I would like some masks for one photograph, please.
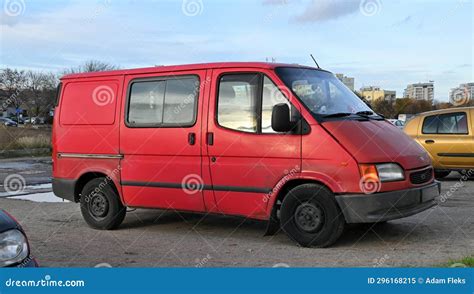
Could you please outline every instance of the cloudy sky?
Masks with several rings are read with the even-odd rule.
[[[279,62],[297,63],[311,65],[310,53],[314,54],[322,68],[356,77],[356,87],[374,85],[396,90],[399,97],[407,83],[435,80],[435,99],[447,100],[449,89],[461,83],[474,81],[473,64],[473,0],[314,0],[264,0],[260,1],[176,0],[143,1],[131,0],[56,1],[24,0],[0,0],[2,7],[0,22],[0,66],[27,69],[60,71],[65,68],[78,65],[88,59],[104,60],[124,68],[217,61],[261,61],[273,57]]]

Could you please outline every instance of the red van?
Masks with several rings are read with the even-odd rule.
[[[210,63],[206,64],[170,66],[67,75],[62,78],[55,112],[53,132],[53,189],[57,196],[80,203],[83,216],[88,225],[97,229],[112,229],[121,225],[126,213],[126,207],[153,208],[241,216],[268,222],[268,235],[281,229],[292,239],[303,246],[327,247],[339,238],[346,223],[375,223],[409,216],[433,207],[441,186],[435,181],[429,156],[417,143],[373,111],[331,73],[321,69],[291,64],[259,63]]]

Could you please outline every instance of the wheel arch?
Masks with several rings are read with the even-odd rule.
[[[334,192],[334,191],[328,183],[323,180],[315,178],[307,177],[296,177],[291,179],[286,180],[283,184],[279,183],[277,186],[281,187],[275,191],[274,191],[273,195],[269,199],[269,203],[267,207],[267,215],[269,219],[273,215],[271,214],[276,213],[278,208],[279,202],[281,203],[290,190],[300,185],[305,184],[317,184],[322,186],[329,190],[329,191]]]
[[[123,205],[123,200],[120,193],[116,183],[115,183],[114,179],[105,173],[101,171],[89,171],[84,173],[80,176],[76,182],[74,189],[74,200],[76,203],[80,201],[81,195],[82,190],[87,183],[94,179],[99,178],[104,178],[109,179],[108,183],[110,184],[119,197],[119,198]]]

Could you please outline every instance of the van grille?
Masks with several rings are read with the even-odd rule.
[[[429,182],[432,178],[433,171],[431,167],[430,168],[423,170],[411,173],[410,175],[410,179],[412,184],[421,184]]]

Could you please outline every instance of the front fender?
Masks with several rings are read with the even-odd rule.
[[[300,181],[302,180],[310,182],[318,183],[327,187],[331,191],[342,191],[344,188],[331,177],[323,173],[317,172],[308,171],[304,171],[304,172],[286,175],[279,181],[267,196],[266,217],[268,220],[271,216],[272,210],[280,192],[291,182],[296,180]]]

